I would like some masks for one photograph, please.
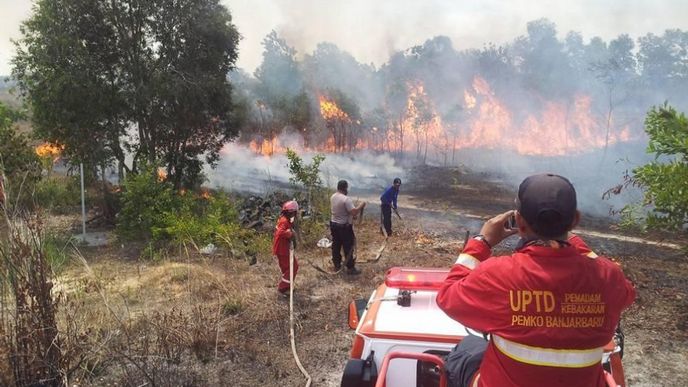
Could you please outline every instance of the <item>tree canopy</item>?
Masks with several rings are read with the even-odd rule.
[[[201,156],[212,165],[216,162],[221,145],[238,134],[232,112],[231,88],[227,76],[236,61],[239,35],[231,20],[230,12],[216,0],[192,0],[181,2],[170,0],[116,0],[105,2],[94,0],[37,0],[33,14],[21,27],[22,38],[17,42],[17,54],[13,61],[13,73],[31,108],[36,132],[47,139],[64,145],[66,154],[74,161],[81,161],[100,166],[116,161],[122,169],[136,173],[145,165],[161,162],[167,169],[168,177],[176,187],[192,185],[198,181],[203,163]]]

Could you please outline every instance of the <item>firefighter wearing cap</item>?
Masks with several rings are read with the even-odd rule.
[[[290,278],[290,245],[295,237],[293,226],[298,210],[298,203],[294,200],[284,202],[276,227],[274,234],[272,251],[278,262],[281,273],[281,277],[278,283],[277,290],[281,295],[288,296],[291,285]],[[293,269],[294,269],[293,278],[295,278],[298,271],[298,262],[294,256]]]
[[[392,209],[397,210],[397,200],[401,184],[401,179],[397,177],[393,180],[393,184],[384,191],[380,198],[381,204],[381,213],[382,227],[384,227],[387,236],[392,236]]]
[[[575,189],[567,179],[553,174],[528,176],[520,185],[517,200],[517,210],[503,213],[487,221],[481,229],[481,234],[469,240],[453,266],[437,296],[437,303],[449,316],[470,328],[490,334],[490,342],[470,336],[454,349],[447,360],[448,375],[452,385],[499,386],[606,386],[601,361],[604,346],[611,341],[623,311],[635,300],[635,289],[625,277],[618,265],[606,258],[596,256],[581,239],[569,232],[579,223],[580,214],[577,210]],[[508,256],[491,257],[491,248],[505,238],[516,233],[521,238],[514,253]],[[517,229],[509,229],[505,225],[511,215],[515,215]]]

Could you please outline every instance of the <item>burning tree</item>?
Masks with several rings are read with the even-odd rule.
[[[638,85],[653,89],[663,98],[683,102],[687,76],[685,70],[685,32],[669,30],[661,37],[650,34],[638,40],[638,55],[633,54],[633,41],[623,34],[609,43],[593,36],[587,44],[579,33],[570,32],[563,41],[558,39],[556,25],[544,18],[527,24],[527,34],[499,47],[491,43],[481,50],[455,51],[449,38],[440,36],[429,39],[423,44],[395,53],[379,69],[359,63],[350,55],[330,43],[320,43],[312,54],[305,53],[300,62],[295,49],[273,31],[264,40],[264,61],[256,72],[255,100],[253,133],[244,134],[256,151],[264,154],[285,148],[274,140],[278,132],[294,128],[303,134],[308,149],[324,149],[337,152],[366,149],[412,154],[418,162],[454,162],[459,149],[505,149],[525,155],[556,156],[584,153],[641,138],[640,121],[652,93],[634,93]],[[313,113],[323,118],[313,122]]]
[[[327,147],[332,149],[335,152],[350,151],[355,149],[359,136],[355,130],[360,122],[360,116],[359,109],[355,102],[342,93],[336,90],[331,90],[327,93],[331,96],[320,96],[319,100],[320,112],[330,133]]]
[[[290,127],[302,134],[304,139],[308,140],[308,128],[311,121],[311,98],[304,88],[303,76],[295,58],[296,50],[287,44],[275,31],[271,31],[263,40],[263,63],[255,70],[255,75],[258,82],[255,86],[255,106],[260,119],[257,146],[260,153],[271,154],[278,150],[273,147],[275,138],[283,129]],[[268,150],[263,149],[262,145],[268,145]]]

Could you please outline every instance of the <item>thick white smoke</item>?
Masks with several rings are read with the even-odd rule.
[[[208,179],[208,186],[215,188],[264,195],[278,189],[291,188],[289,181],[290,175],[287,158],[284,152],[266,156],[260,155],[241,144],[229,143],[221,150],[221,158],[216,169],[207,168],[205,172]],[[344,179],[349,182],[350,190],[359,191],[378,190],[391,184],[394,177],[405,178],[402,168],[387,154],[374,154],[370,152],[363,151],[347,154],[325,154],[325,159],[320,167],[323,184],[327,187],[335,188],[338,180]],[[304,150],[302,145],[303,141],[296,135],[281,135],[279,139],[279,143],[296,151],[305,164],[310,164],[315,153]]]

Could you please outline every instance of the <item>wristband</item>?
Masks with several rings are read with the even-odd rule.
[[[489,247],[487,248],[492,248],[491,244],[488,242],[484,235],[480,234],[473,237],[473,239],[480,241],[481,241]]]

